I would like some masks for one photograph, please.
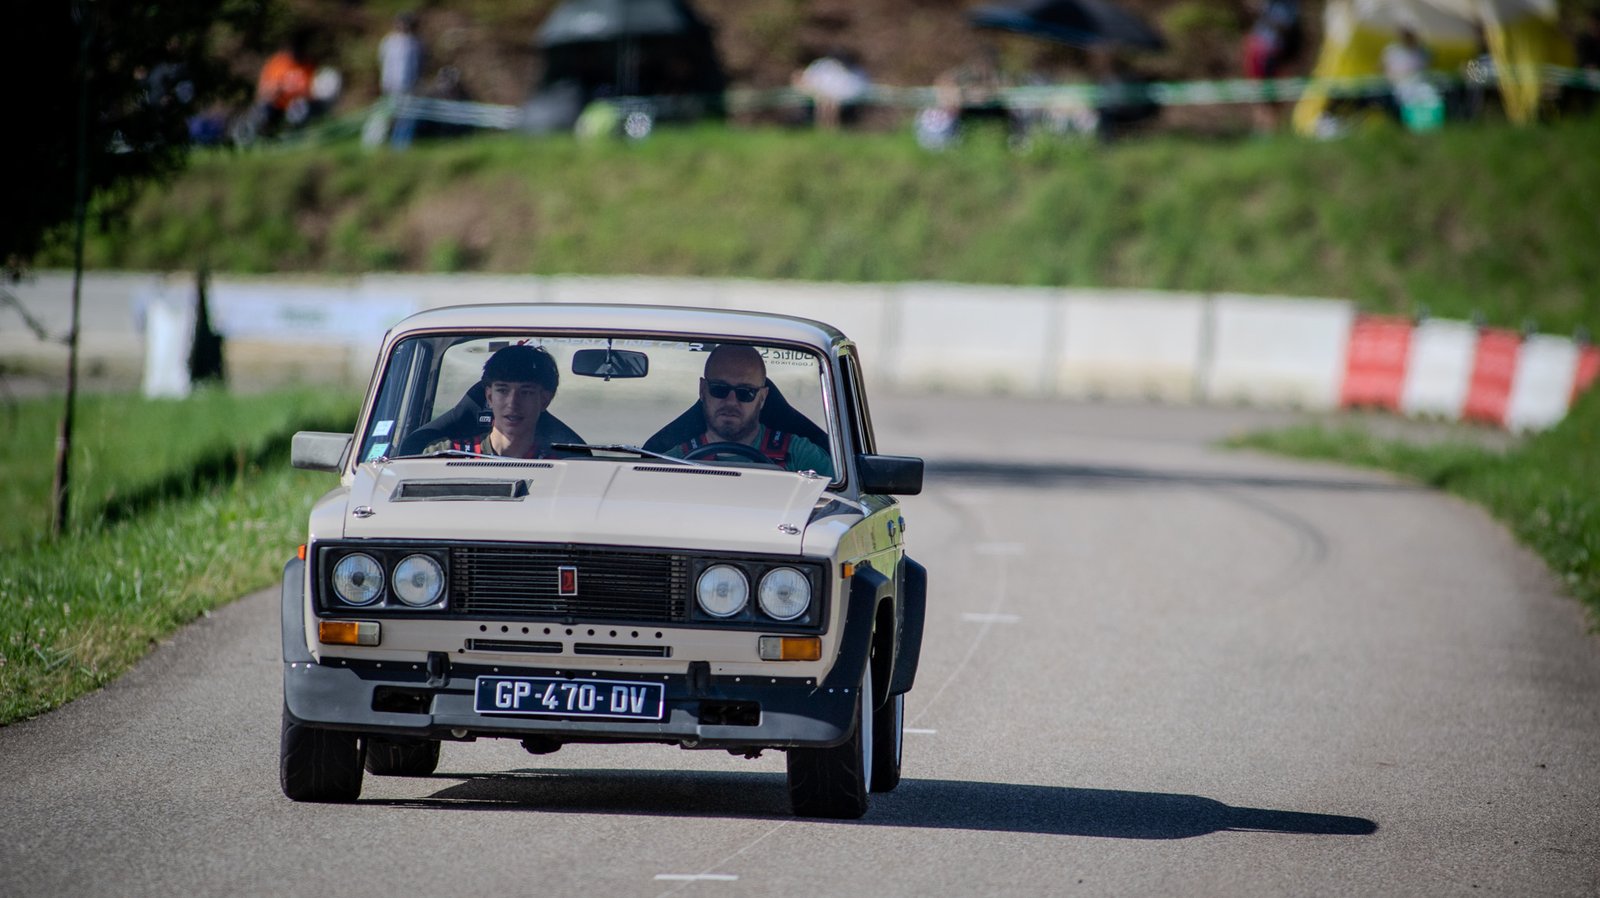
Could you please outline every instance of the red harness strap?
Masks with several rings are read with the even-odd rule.
[[[793,434],[769,429],[765,438],[757,448],[770,460],[780,467],[787,465],[790,449],[793,439]],[[690,452],[712,442],[726,442],[724,441],[705,441],[703,434],[679,446],[680,453],[686,455]]]
[[[473,452],[478,454],[491,455],[496,454],[491,452],[485,452],[485,442],[482,438],[477,440],[453,440],[450,447],[456,450]],[[546,457],[537,443],[532,446],[527,454],[521,457],[527,459],[537,459]]]

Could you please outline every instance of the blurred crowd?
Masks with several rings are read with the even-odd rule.
[[[994,41],[968,58],[954,60],[923,90],[921,107],[911,111],[911,127],[923,147],[946,148],[978,130],[995,130],[1017,144],[1048,136],[1115,138],[1150,126],[1164,116],[1147,62],[1166,49],[1158,36],[1147,39],[1114,29],[1065,33],[1051,24],[1049,9],[1073,0],[1013,1],[973,12],[972,24],[1023,34],[1024,38],[1056,42],[1049,68],[1008,68]],[[622,33],[602,41],[578,33],[558,3],[535,38],[545,70],[518,111],[522,129],[535,132],[574,130],[580,134],[644,136],[656,121],[726,116],[725,80],[710,31],[684,2],[673,5],[683,17],[671,33],[638,40]],[[1414,130],[1427,130],[1448,119],[1473,119],[1505,111],[1489,37],[1480,29],[1473,52],[1437,52],[1428,35],[1400,20],[1380,54],[1366,62],[1388,87],[1329,97],[1321,110],[1317,133],[1336,133],[1363,119],[1385,119]],[[345,77],[318,49],[317,33],[305,28],[293,31],[260,66],[249,107],[191,109],[190,137],[196,144],[245,143],[295,132],[329,115],[344,99],[347,110],[365,98],[344,96]],[[432,115],[427,100],[471,100],[457,67],[430,65],[424,20],[409,10],[396,16],[371,60],[376,91],[360,129],[364,144],[403,150],[420,136],[460,133],[474,126]],[[842,32],[822,48],[802,49],[783,97],[771,102],[790,122],[831,130],[899,123],[910,88],[878,84],[859,51]],[[1244,0],[1249,16],[1239,40],[1236,79],[1267,85],[1313,74],[1300,0]],[[194,90],[182,68],[157,64],[143,74],[150,102],[192,105]],[[1249,127],[1262,133],[1282,130],[1295,95],[1279,98],[1275,88],[1234,107],[1248,110]],[[1600,73],[1600,12],[1589,12],[1571,39],[1571,58],[1578,68]],[[1593,109],[1597,90],[1582,88],[1550,99],[1565,109]],[[980,14],[1009,17],[985,23]]]

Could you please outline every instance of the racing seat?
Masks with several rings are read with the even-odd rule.
[[[427,446],[444,439],[467,440],[480,436],[490,429],[492,422],[491,412],[484,403],[485,384],[480,382],[468,389],[456,405],[427,424],[409,433],[401,443],[397,454],[403,456],[421,453]],[[586,442],[575,431],[546,410],[535,424],[536,440],[547,446],[553,443],[581,443]],[[586,450],[573,455],[589,455]]]
[[[804,437],[825,450],[830,446],[827,433],[787,402],[775,384],[767,378],[768,395],[760,416],[760,422],[768,428]],[[707,427],[702,404],[697,400],[692,406],[649,438],[643,445],[644,450],[661,453],[684,444],[704,433]]]

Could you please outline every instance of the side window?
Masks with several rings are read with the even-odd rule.
[[[852,438],[852,442],[858,453],[876,454],[876,446],[860,370],[854,355],[846,353],[840,357],[846,415]]]

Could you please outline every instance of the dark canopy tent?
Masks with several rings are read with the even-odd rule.
[[[545,68],[539,91],[576,93],[579,107],[594,99],[613,97],[680,97],[679,103],[657,106],[663,117],[679,117],[673,112],[696,111],[701,115],[719,113],[726,79],[715,50],[711,30],[683,0],[567,0],[555,8],[536,34],[535,44],[544,54]]]

